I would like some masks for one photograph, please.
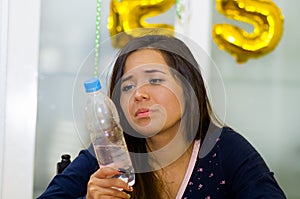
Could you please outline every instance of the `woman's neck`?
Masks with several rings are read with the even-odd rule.
[[[190,160],[193,149],[193,144],[191,144],[189,148],[176,160],[167,166],[161,169],[156,171],[156,173],[158,177],[158,179],[161,179],[161,183],[164,188],[161,190],[165,190],[160,194],[162,194],[162,198],[176,198],[176,196],[178,192],[183,180],[187,170]]]
[[[146,139],[149,158],[149,163],[155,171],[166,167],[174,162],[180,158],[188,149],[192,145],[192,141],[187,141],[187,133],[183,130],[183,126],[180,126],[180,122],[164,131],[162,131],[155,135],[150,138]]]
[[[180,128],[180,122],[179,122],[174,125],[166,130],[160,132],[153,136],[146,139],[147,145],[149,151],[156,151],[161,149],[166,146],[173,141],[177,137],[184,134]]]

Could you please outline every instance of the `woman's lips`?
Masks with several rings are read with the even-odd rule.
[[[152,111],[150,109],[146,108],[141,108],[137,110],[135,114],[136,117],[141,118],[145,117],[149,117],[149,116]]]

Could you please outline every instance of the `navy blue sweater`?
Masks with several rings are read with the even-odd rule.
[[[264,199],[268,198],[273,199],[286,199],[285,195],[274,178],[273,174],[269,169],[263,159],[250,143],[243,137],[229,128],[223,128],[222,132],[215,139],[212,135],[213,140],[210,140],[213,147],[203,156],[201,153],[202,145],[191,177],[183,195],[183,199],[257,199]],[[38,199],[50,198],[61,199],[75,199],[85,197],[87,190],[87,184],[91,175],[99,168],[97,161],[93,155],[87,150],[82,150],[73,162],[60,174],[56,175],[50,183],[46,190]]]

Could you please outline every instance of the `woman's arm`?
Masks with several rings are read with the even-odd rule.
[[[87,185],[91,175],[99,168],[96,158],[87,150],[82,150],[79,154],[68,166],[61,174],[57,174],[52,180],[45,191],[42,195],[37,198],[42,199],[46,198],[48,199],[53,198],[58,199],[56,198],[64,199],[62,198],[70,199],[84,197],[87,191]]]
[[[234,198],[238,199],[242,198],[245,199],[268,198],[285,199],[286,197],[284,193],[276,181],[273,172],[271,172],[265,162],[261,156],[249,142],[243,137],[229,128],[222,136],[223,145],[221,149],[224,155],[222,159],[223,163],[226,180],[227,185],[230,191],[230,198]]]

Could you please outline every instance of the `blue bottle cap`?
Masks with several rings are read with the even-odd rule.
[[[85,91],[88,92],[93,92],[97,91],[101,89],[101,84],[99,79],[97,78],[93,78],[86,80],[84,83]]]

